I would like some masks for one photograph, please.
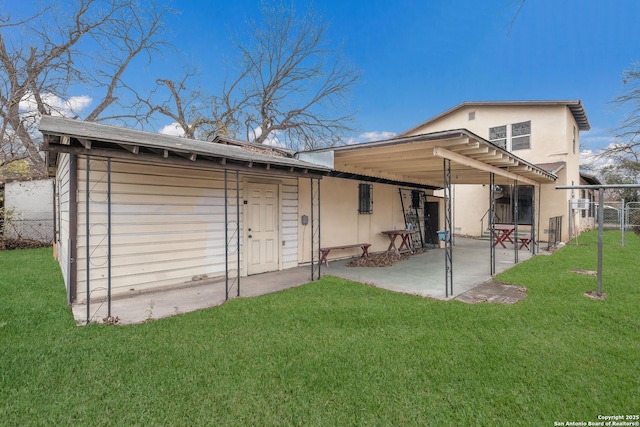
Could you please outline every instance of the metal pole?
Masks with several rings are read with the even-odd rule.
[[[444,210],[445,219],[444,224],[445,260],[445,297],[453,296],[453,276],[452,237],[453,231],[451,227],[451,216],[452,212],[451,207],[451,174],[450,159],[443,159],[443,169],[444,203],[445,203]]]
[[[539,186],[538,197],[537,214],[538,218],[537,223],[538,228],[537,232],[537,236],[540,236],[541,216],[541,198],[542,188],[540,183]]]
[[[598,256],[597,261],[598,265],[597,276],[597,296],[602,296],[602,274],[603,252],[603,242],[604,220],[603,218],[604,214],[604,188],[599,188],[598,220]]]
[[[241,271],[241,258],[240,260],[241,253],[240,246],[241,242],[240,229],[240,185],[239,172],[240,171],[236,170],[236,242],[237,264],[237,271],[236,275],[237,279],[237,297],[240,297]]]
[[[530,250],[533,255],[535,255],[536,237],[537,237],[536,228],[536,205],[535,201],[536,191],[536,185],[533,185],[532,190],[532,213],[531,238],[532,246]]]
[[[90,320],[90,226],[89,222],[90,216],[90,156],[86,155],[86,169],[85,204],[86,208],[85,219],[86,245],[86,301],[87,305],[86,316],[86,323],[89,324]]]
[[[310,180],[310,237],[311,263],[310,261],[311,267],[311,281],[314,281],[315,268],[314,263],[314,198],[313,177]]]
[[[111,188],[111,158],[107,158],[107,199],[108,223],[107,227],[108,239],[108,279],[107,277],[108,285],[108,317],[111,317],[112,291],[112,229],[111,231],[112,223],[112,211]]]
[[[321,239],[321,199],[320,194],[321,188],[321,181],[318,177],[317,182],[317,189],[318,211],[318,253],[318,261],[320,257]],[[322,264],[318,262],[318,281],[321,277]]]
[[[518,240],[518,221],[519,211],[518,200],[519,196],[518,191],[518,181],[514,179],[514,191],[513,193],[514,207],[514,262],[516,265],[519,261],[518,257],[519,255]]]
[[[57,215],[57,210],[60,204],[56,203],[58,189],[56,184],[58,179],[53,179],[52,182],[53,191],[52,192],[52,202],[53,210],[52,208],[53,218],[53,243],[55,248],[58,249],[60,245],[58,243],[58,238]],[[59,258],[56,252],[55,260]]]
[[[568,231],[569,243],[571,243],[571,240],[573,232],[573,212],[571,206],[571,205],[573,198],[568,201]]]
[[[489,189],[490,195],[489,218],[490,240],[489,238],[490,248],[490,272],[491,276],[495,275],[496,268],[495,261],[495,247],[494,243],[495,237],[495,193],[494,195],[495,178],[494,173],[490,173],[490,182]]]
[[[224,217],[225,221],[224,222],[225,230],[224,234],[225,238],[225,300],[229,300],[229,249],[228,226],[228,172],[226,168],[224,171]]]
[[[622,199],[621,214],[621,246],[624,247],[625,245],[625,239],[626,219],[625,199]]]
[[[320,179],[310,178],[311,198],[311,221],[310,225],[311,235],[311,239],[310,243],[311,249],[311,281],[320,280],[322,264],[320,261],[321,245],[321,223],[320,212],[321,208],[320,201]],[[316,275],[316,267],[317,269],[317,278]]]

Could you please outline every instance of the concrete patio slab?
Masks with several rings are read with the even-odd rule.
[[[490,270],[490,247],[488,241],[457,237],[453,249],[453,295],[446,296],[445,288],[444,249],[430,249],[425,253],[417,254],[388,267],[347,267],[348,260],[330,262],[328,268],[323,268],[323,274],[328,274],[402,293],[406,293],[439,299],[451,299],[491,279]],[[514,260],[514,249],[508,245],[507,249],[501,248],[496,248],[496,272],[499,273],[515,265]],[[520,263],[532,256],[530,252],[525,250],[520,250],[518,256]]]

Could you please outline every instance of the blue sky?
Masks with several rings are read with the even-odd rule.
[[[351,101],[356,109],[359,134],[391,132],[398,133],[463,101],[582,99],[593,130],[582,135],[583,148],[593,150],[611,141],[610,131],[621,122],[624,113],[613,108],[610,101],[623,91],[622,72],[640,58],[638,47],[640,40],[640,0],[527,0],[511,26],[518,5],[510,0],[408,0],[380,1],[317,0],[314,5],[330,24],[330,36],[334,43],[343,43],[346,56],[352,64],[360,68],[362,76]],[[248,16],[257,16],[258,0],[236,0],[232,1],[195,1],[174,3],[181,12],[172,28],[174,40],[209,79],[217,80],[223,71],[220,62],[222,55],[233,55],[231,36],[242,33],[242,26]]]
[[[610,131],[620,123],[624,112],[615,110],[609,102],[623,91],[622,72],[640,58],[638,47],[640,39],[640,0],[527,0],[511,27],[518,5],[511,0],[403,0],[385,1],[315,0],[314,5],[330,25],[329,37],[332,43],[343,44],[347,60],[361,70],[362,76],[353,93],[352,103],[357,112],[357,133],[351,137],[362,140],[375,136],[401,132],[464,101],[582,99],[593,130],[582,135],[582,148],[592,151],[611,142]],[[200,84],[213,93],[220,87],[225,71],[224,58],[234,57],[233,38],[241,36],[246,19],[259,15],[259,0],[174,1],[172,5],[181,12],[167,20],[168,37],[184,58],[201,71]],[[133,74],[142,83],[178,70],[178,62],[170,55],[163,61],[155,61],[157,69],[145,69]],[[304,8],[308,2],[296,2],[299,8]]]

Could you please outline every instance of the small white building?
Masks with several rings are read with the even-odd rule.
[[[4,184],[4,208],[7,215],[5,227],[5,236],[11,238],[33,240],[50,244],[54,239],[54,228],[53,223],[54,219],[53,202],[54,191],[53,187],[54,179],[40,179],[38,180],[12,181]]]

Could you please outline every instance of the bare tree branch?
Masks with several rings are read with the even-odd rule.
[[[274,137],[291,148],[308,148],[336,145],[346,132],[352,131],[353,113],[347,111],[346,100],[359,75],[358,71],[346,65],[339,52],[327,45],[327,24],[311,10],[301,17],[291,7],[278,3],[271,5],[263,5],[263,21],[250,21],[249,26],[249,43],[238,44],[241,55],[239,76],[225,89],[221,98],[225,122],[244,125],[246,138],[261,144]]]
[[[165,44],[160,40],[163,19],[170,10],[152,5],[147,8],[137,0],[74,0],[70,2],[53,4],[30,17],[13,19],[8,17],[0,21],[0,112],[3,161],[27,156],[34,167],[42,173],[46,171],[43,157],[39,151],[40,142],[37,124],[41,115],[52,114],[75,117],[79,115],[71,101],[70,91],[80,86],[105,93],[85,119],[95,121],[123,117],[123,113],[115,111],[109,115],[109,111],[124,105],[126,101],[119,97],[132,91],[122,79],[134,59],[144,54],[151,55]],[[18,35],[14,32],[18,27],[23,31]],[[137,107],[131,103],[131,111],[137,111]]]
[[[626,110],[625,116],[620,125],[615,131],[615,141],[606,148],[598,153],[597,160],[606,160],[608,165],[601,169],[600,173],[604,181],[611,184],[621,184],[640,183],[640,62],[634,62],[630,69],[623,71],[623,83],[625,87],[625,91],[611,102],[617,109],[622,111]],[[616,196],[623,196],[627,199],[638,196],[636,190],[629,192],[622,192]]]

